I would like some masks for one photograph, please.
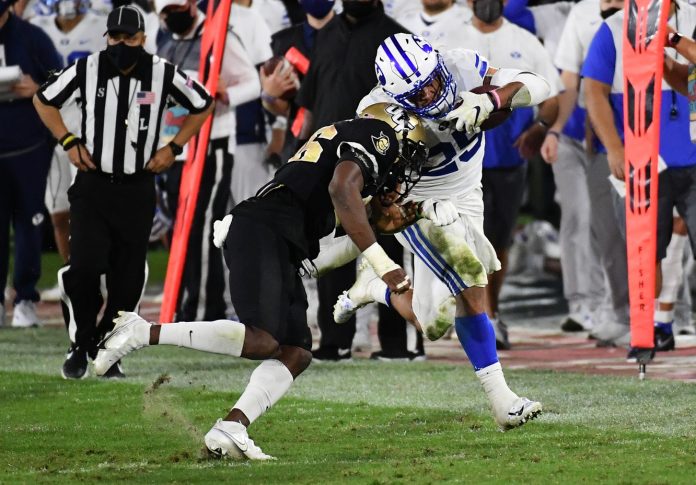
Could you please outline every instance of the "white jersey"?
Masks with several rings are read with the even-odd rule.
[[[398,22],[414,34],[423,38],[429,42],[437,49],[470,48],[470,46],[462,44],[457,41],[457,33],[462,29],[463,25],[470,23],[472,16],[471,10],[466,6],[455,3],[452,7],[436,15],[429,15],[422,11],[418,12],[408,11],[399,14],[396,18]]]
[[[562,32],[567,18],[571,9],[575,4],[574,2],[562,1],[529,7],[534,19],[536,31],[536,35],[543,41],[543,45],[552,57],[555,55]]]
[[[558,68],[572,73],[579,74],[593,38],[602,23],[599,0],[582,0],[571,9],[564,27],[553,62]]]
[[[549,97],[556,96],[563,88],[560,77],[547,51],[538,39],[528,31],[504,19],[502,26],[494,31],[486,33],[480,31],[471,25],[466,26],[460,29],[459,39],[468,46],[489,60],[492,65],[498,68],[509,68],[535,72],[547,80],[551,88]]]
[[[271,32],[271,33],[275,33],[292,25],[286,8],[282,1],[278,0],[254,0],[251,4],[250,8],[257,11],[262,16]]]
[[[423,118],[427,136],[427,144],[430,150],[423,176],[410,193],[409,200],[419,201],[431,198],[464,200],[466,196],[481,186],[482,165],[485,142],[483,133],[469,135],[450,127],[450,122],[431,120]],[[445,64],[453,76],[458,92],[481,86],[488,68],[488,60],[474,51],[466,49],[453,49],[441,52]],[[395,101],[378,86],[362,99],[358,107],[358,112],[370,105],[381,102],[393,102]]]
[[[106,46],[106,39],[103,35],[106,28],[106,17],[88,12],[78,24],[70,31],[66,33],[60,30],[56,23],[56,15],[40,16],[33,17],[30,22],[40,28],[49,36],[66,66],[70,65],[80,58],[85,57],[92,53],[103,50]]]
[[[103,34],[106,24],[106,17],[88,11],[78,24],[70,31],[66,33],[60,30],[56,23],[56,15],[40,16],[33,17],[30,22],[40,28],[49,36],[61,57],[66,67],[72,64],[77,60],[104,49],[106,45],[106,40]],[[78,103],[66,102],[61,110],[61,114],[68,130],[75,133],[80,133],[81,129],[80,123],[81,115]]]
[[[242,45],[253,65],[256,66],[265,62],[273,56],[271,48],[271,32],[265,20],[257,10],[232,2],[229,20],[230,27],[241,41]]]

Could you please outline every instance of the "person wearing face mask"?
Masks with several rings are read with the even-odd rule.
[[[205,164],[189,242],[176,315],[176,320],[215,319],[226,317],[227,307],[225,300],[225,271],[221,253],[212,244],[213,221],[225,216],[236,194],[231,194],[233,166],[235,162],[237,122],[235,107],[260,97],[260,84],[258,75],[238,36],[228,30],[221,68],[218,92],[218,101],[211,131],[208,156]],[[205,27],[205,14],[198,9],[195,0],[157,0],[155,6],[168,32],[159,39],[158,55],[177,65],[191,78],[197,79],[200,60],[201,41]],[[187,110],[179,103],[173,102],[168,104],[162,129],[162,144],[176,136],[181,122],[186,118]],[[175,163],[166,174],[166,185],[172,213],[176,214],[180,181],[183,163]],[[175,157],[178,162],[186,161],[185,151]]]
[[[51,15],[33,17],[30,22],[39,27],[50,37],[63,59],[64,65],[69,65],[77,60],[103,48],[104,39],[100,32],[105,21],[104,17],[91,12],[82,0],[42,0],[42,4],[51,11]],[[55,148],[48,177],[44,200],[54,228],[54,235],[58,252],[63,259],[63,263],[67,263],[69,256],[69,206],[67,192],[77,171],[71,164],[64,150],[60,147]],[[62,114],[70,131],[77,131],[80,114],[77,105],[65,109]],[[45,301],[60,301],[61,292],[57,282],[54,287],[41,292],[41,299]]]
[[[14,327],[28,327],[39,323],[36,313],[35,304],[40,298],[35,285],[40,278],[43,210],[43,198],[53,145],[50,135],[41,123],[31,103],[31,98],[42,83],[48,79],[51,71],[62,68],[63,63],[50,38],[39,28],[18,17],[12,10],[13,0],[0,0],[0,69],[12,73],[16,81],[9,91],[0,92],[0,123],[3,128],[0,137],[0,288],[4,289],[7,281],[10,246],[10,226],[14,233],[14,266],[13,285],[16,292],[12,322]],[[4,325],[6,300],[3,290],[0,295],[0,326]]]
[[[583,0],[571,9],[560,39],[554,60],[566,89],[559,95],[559,115],[548,131],[541,148],[541,156],[552,168],[561,210],[560,234],[561,260],[563,271],[564,294],[569,306],[569,314],[561,324],[561,330],[568,332],[587,332],[603,344],[628,344],[628,299],[626,251],[613,219],[610,188],[605,182],[608,172],[602,164],[595,166],[596,159],[585,150],[583,143],[586,137],[585,119],[586,115],[584,98],[581,93],[581,68],[594,35],[601,25],[603,18],[608,18],[622,8],[623,0]]]
[[[145,51],[151,54],[155,54],[157,51],[157,44],[158,32],[160,28],[159,16],[153,11],[149,0],[101,0],[105,2],[111,2],[113,9],[123,6],[130,6],[138,10],[143,17],[145,22],[145,27],[144,31],[146,36],[144,47]]]
[[[295,100],[305,111],[303,126],[298,137],[300,141],[305,140],[319,127],[344,119],[353,118],[358,103],[374,86],[374,60],[378,47],[385,36],[408,30],[387,16],[380,0],[342,0],[342,14],[335,16],[316,33],[310,66]],[[351,358],[351,349],[356,327],[354,317],[339,327],[333,320],[332,309],[338,295],[349,288],[355,280],[356,272],[355,262],[333,271],[317,280],[319,306],[318,321],[322,334],[319,348],[313,351],[314,359],[328,361],[343,361]],[[381,244],[387,245],[390,256],[397,261],[402,261],[403,251],[399,246],[380,239]],[[422,359],[421,342],[415,338],[409,341],[414,344],[409,353],[402,349],[407,359],[417,356]],[[395,317],[394,328],[406,329],[406,323],[394,314],[390,308],[386,310]]]
[[[61,373],[65,379],[80,379],[87,374],[88,357],[94,358],[100,338],[113,327],[112,321],[118,310],[137,308],[147,279],[146,255],[155,206],[154,175],[167,169],[212,111],[214,102],[203,86],[166,60],[144,52],[144,19],[137,9],[127,6],[112,10],[106,21],[106,48],[81,59],[48,80],[34,96],[34,106],[41,119],[79,171],[69,191],[70,213],[70,262],[57,273],[63,296],[64,314],[69,331],[70,345]],[[180,129],[167,145],[159,147],[159,129],[165,105],[173,101],[184,106],[189,113],[182,121]],[[60,109],[75,103],[82,98],[78,133],[69,131]],[[100,274],[106,274],[107,299],[102,319],[97,323],[98,314],[104,302],[100,289]],[[105,377],[124,377],[119,362],[106,371]]]
[[[538,73],[546,79],[551,87],[549,96],[535,108],[527,107],[514,110],[510,118],[500,126],[486,131],[486,148],[484,153],[482,182],[484,210],[484,234],[494,247],[503,269],[490,275],[487,293],[489,305],[489,316],[495,330],[498,349],[510,349],[506,327],[499,317],[498,300],[507,267],[507,255],[512,242],[512,234],[521,205],[526,185],[527,161],[536,156],[547,129],[556,119],[558,107],[557,95],[562,88],[561,81],[549,55],[537,38],[527,31],[503,18],[503,0],[469,0],[469,6],[473,12],[471,24],[463,27],[450,41],[474,50],[497,66]]]
[[[607,187],[615,186],[616,190],[607,189],[613,206],[614,223],[619,232],[620,244],[625,245],[625,203],[626,189],[623,183],[625,176],[624,128],[623,109],[624,85],[622,60],[624,10],[608,17],[594,35],[581,71],[584,81],[584,93],[593,131],[599,141],[593,169],[604,173],[602,183]],[[672,237],[674,208],[692,236],[696,227],[696,213],[693,198],[696,191],[696,185],[693,181],[696,170],[696,147],[689,139],[689,111],[687,98],[671,89],[667,83],[663,81],[660,111],[659,173],[657,212],[657,247],[655,296],[661,295],[661,265]],[[686,4],[671,2],[668,25],[676,31],[693,32],[696,27],[696,9]],[[657,304],[655,310],[655,351],[672,350],[675,346],[671,320],[666,319]],[[635,359],[634,351],[630,348],[627,359]],[[666,56],[675,57],[675,52],[668,48]],[[692,238],[692,249],[696,248]],[[612,182],[607,179],[610,173]]]

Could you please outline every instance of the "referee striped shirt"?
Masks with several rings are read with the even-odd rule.
[[[78,134],[91,154],[94,163],[99,171],[116,175],[127,175],[141,171],[157,150],[163,113],[168,105],[179,104],[192,113],[203,112],[213,100],[206,89],[176,66],[157,56],[143,53],[133,70],[127,75],[122,75],[107,57],[104,50],[80,59],[44,84],[38,92],[38,97],[44,104],[60,108],[67,103],[77,102],[81,110],[81,130]]]

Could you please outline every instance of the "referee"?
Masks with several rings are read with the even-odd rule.
[[[62,377],[76,379],[86,376],[88,356],[94,357],[100,337],[113,328],[112,321],[118,310],[136,310],[147,278],[146,251],[155,208],[154,174],[167,169],[187,142],[199,129],[213,108],[213,100],[204,88],[173,65],[144,51],[144,20],[139,11],[129,5],[112,10],[107,19],[107,49],[79,60],[49,80],[33,98],[37,112],[79,171],[69,191],[70,211],[70,262],[59,271],[58,277],[71,344],[62,369]],[[163,110],[170,101],[186,108],[189,112],[179,132],[170,143],[157,150]],[[78,99],[81,112],[80,134],[69,133],[58,109]],[[108,300],[101,320],[97,326],[97,317],[103,302],[100,287],[100,274],[106,274]],[[117,362],[107,373],[106,377],[124,377]]]

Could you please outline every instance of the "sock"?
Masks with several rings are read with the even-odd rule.
[[[514,402],[518,397],[508,386],[505,380],[500,362],[496,363],[476,371],[476,374],[482,384],[497,421],[503,425]]]
[[[292,375],[286,366],[280,361],[274,359],[270,359],[262,362],[252,373],[248,384],[243,393],[233,407],[241,411],[249,419],[250,425],[273,405],[287,392],[293,381]]]
[[[486,313],[482,313],[477,315],[455,318],[455,328],[460,342],[473,366],[476,371],[483,369],[499,361],[496,350],[496,340],[494,330],[490,321]]]
[[[245,334],[245,326],[241,323],[228,320],[219,320],[211,322],[181,322],[161,325],[159,344],[168,345],[174,345],[214,353],[230,355],[237,357],[241,356]]]
[[[666,252],[666,256],[662,261],[662,285],[658,300],[664,303],[675,303],[679,290],[683,282],[683,269],[682,258],[687,240],[687,236],[676,234],[672,234],[672,238]],[[657,320],[661,322],[667,320]]]
[[[656,302],[656,308],[654,312],[654,319],[655,323],[673,323],[674,319],[674,310],[661,310],[657,309],[658,305],[658,302]]]
[[[391,306],[391,302],[388,301],[387,292],[389,291],[388,287],[384,281],[379,278],[375,278],[368,283],[366,290],[367,294],[376,302],[386,305]],[[390,299],[390,293],[389,295],[389,301]]]

